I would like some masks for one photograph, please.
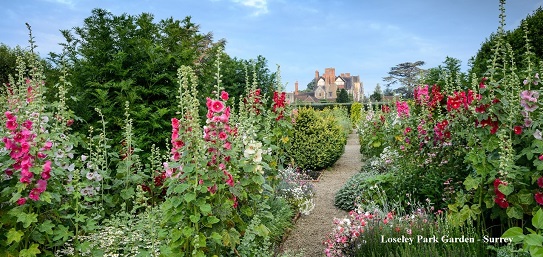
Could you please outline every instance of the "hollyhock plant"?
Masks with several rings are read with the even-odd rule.
[[[408,103],[406,102],[397,101],[396,104],[396,106],[398,117],[402,118],[406,118],[410,116]]]

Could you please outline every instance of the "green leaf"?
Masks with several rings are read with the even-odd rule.
[[[512,242],[519,242],[523,240],[525,236],[524,236],[522,228],[518,227],[513,227],[511,228],[510,228],[506,231],[504,233],[501,237],[502,238],[510,238],[514,241]]]
[[[27,213],[22,212],[18,214],[17,221],[23,223],[23,227],[26,228],[27,228],[33,223],[37,222],[37,214],[33,213],[27,214],[29,213]]]
[[[262,237],[266,237],[270,232],[270,230],[263,224],[258,225],[260,226],[255,227],[255,229],[254,229],[257,235],[261,236]]]
[[[58,225],[56,229],[54,231],[54,235],[53,240],[56,241],[61,240],[66,241],[74,236],[73,235],[73,234],[70,230],[69,232],[69,228],[64,226],[65,225]]]
[[[127,200],[131,198],[135,195],[135,191],[134,188],[130,187],[132,188],[126,188],[120,191],[122,192],[120,194],[121,196],[124,200]]]
[[[498,186],[498,190],[502,193],[506,195],[510,195],[514,190],[514,188],[512,184],[504,185],[505,184],[501,184]]]
[[[529,249],[530,255],[533,256],[543,256],[543,247],[541,246],[531,246]]]
[[[543,237],[542,235],[534,234],[529,234],[525,236],[525,238],[524,243],[530,246],[542,246],[543,241]]]
[[[479,180],[474,178],[470,175],[468,175],[463,183],[466,189],[466,190],[477,189],[480,183],[479,184]]]
[[[509,218],[523,219],[523,213],[521,209],[515,206],[508,207],[506,212]]]
[[[32,244],[30,248],[22,250],[19,253],[19,257],[35,257],[42,252],[38,249],[39,244]]]
[[[45,233],[49,235],[52,235],[53,233],[52,227],[53,229],[55,226],[50,220],[46,220],[39,226],[38,230],[41,232]]]
[[[212,233],[210,237],[212,240],[219,244],[222,242],[222,237],[219,233],[215,232],[212,232]]]
[[[173,192],[178,193],[176,194],[181,194],[185,192],[189,187],[190,186],[186,183],[184,183],[182,184],[176,185],[173,190]]]
[[[11,228],[7,233],[6,235],[7,237],[7,245],[9,245],[13,242],[17,242],[16,243],[20,242],[21,239],[24,234],[24,232],[16,230],[15,228]]]
[[[221,220],[214,216],[209,216],[206,218],[207,222],[208,225],[212,225],[217,223]]]
[[[185,201],[185,202],[189,203],[195,200],[196,198],[196,194],[191,192],[190,193],[186,193],[183,198]]]
[[[381,142],[379,141],[375,141],[377,142],[373,142],[372,145],[374,148],[377,148],[381,146]]]
[[[537,228],[539,229],[543,229],[543,210],[541,209],[539,209],[533,217],[532,220],[532,225]]]
[[[209,213],[211,213],[211,205],[207,203],[200,205],[200,209],[203,215],[205,215]]]
[[[190,215],[190,218],[191,222],[196,223],[198,223],[200,219],[200,214],[198,213],[195,215]]]

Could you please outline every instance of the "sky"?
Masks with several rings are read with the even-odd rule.
[[[199,24],[201,33],[212,32],[215,40],[223,39],[227,41],[225,50],[229,56],[244,59],[256,59],[260,54],[267,59],[270,70],[275,71],[280,64],[282,81],[286,86],[286,91],[292,92],[297,80],[301,91],[314,78],[316,69],[323,75],[325,68],[334,67],[337,75],[347,73],[360,76],[366,95],[370,95],[378,83],[383,85],[383,79],[395,65],[406,62],[425,61],[424,69],[436,67],[441,64],[447,56],[462,60],[462,71],[467,71],[469,58],[475,55],[483,42],[499,28],[499,0],[335,0],[331,1],[317,0],[91,0],[0,0],[0,42],[11,47],[28,45],[28,34],[24,22],[31,24],[39,54],[46,57],[49,52],[59,53],[62,49],[59,44],[65,41],[60,31],[84,25],[83,20],[90,15],[93,8],[103,8],[116,15],[150,13],[154,15],[156,21],[172,17],[179,20],[191,15],[193,23]],[[506,4],[506,31],[517,28],[521,21],[543,4],[543,0],[509,0]]]

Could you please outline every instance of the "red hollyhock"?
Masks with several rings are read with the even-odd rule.
[[[514,133],[518,135],[520,135],[522,132],[522,127],[520,126],[515,126],[514,129]]]
[[[541,177],[537,179],[537,183],[540,188],[543,188],[543,177]]]
[[[499,205],[498,206],[504,209],[508,208],[509,206],[509,204],[505,198],[496,197],[495,199],[495,203]]]
[[[535,200],[539,205],[543,205],[543,193],[539,192],[537,192],[534,196]]]

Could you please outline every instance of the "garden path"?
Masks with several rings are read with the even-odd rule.
[[[334,217],[342,218],[348,213],[339,209],[334,206],[334,202],[335,194],[351,176],[360,171],[362,163],[360,151],[360,147],[357,134],[353,131],[348,138],[344,153],[338,161],[332,166],[330,170],[325,170],[322,175],[319,182],[313,182],[315,190],[315,194],[314,198],[315,208],[308,216],[302,215],[299,219],[283,244],[283,252],[288,251],[292,253],[296,253],[303,250],[305,256],[325,256],[324,251],[325,247],[322,243],[333,230],[333,221]]]

